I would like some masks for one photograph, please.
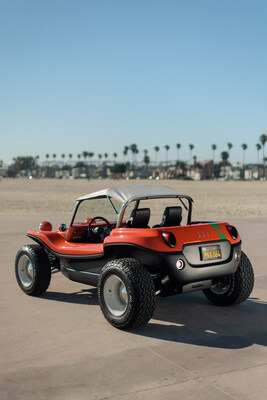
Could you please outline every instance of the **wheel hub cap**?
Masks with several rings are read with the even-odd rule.
[[[26,255],[22,255],[18,263],[18,275],[20,280],[24,287],[29,287],[32,283],[34,275],[33,267],[30,259]]]
[[[216,294],[220,295],[224,294],[230,289],[231,285],[232,282],[230,277],[228,277],[224,279],[215,284],[215,285],[211,287],[211,291],[215,293]]]
[[[129,299],[128,298],[128,293],[126,288],[122,280],[118,276],[114,275],[110,275],[106,280],[104,284],[103,291],[103,296],[105,304],[110,313],[115,317],[119,317],[123,315],[127,308]]]

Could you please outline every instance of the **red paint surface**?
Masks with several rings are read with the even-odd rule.
[[[110,244],[114,244],[127,243],[143,247],[152,250],[160,252],[173,252],[182,251],[183,245],[188,244],[217,241],[220,240],[219,236],[209,223],[200,223],[187,226],[181,226],[175,227],[147,229],[125,228],[113,229],[110,235],[104,239],[104,243],[79,243],[67,241],[74,236],[76,240],[81,236],[81,230],[87,230],[87,226],[70,227],[67,233],[58,231],[51,232],[47,231],[35,231],[31,230],[26,233],[29,235],[38,238],[52,250],[57,253],[65,255],[95,255],[104,253],[103,245]],[[170,248],[164,241],[162,235],[162,231],[168,231],[174,234],[177,242],[175,248]],[[241,240],[239,234],[236,240],[233,240],[226,228],[224,223],[218,223],[226,238],[232,244],[237,243]]]

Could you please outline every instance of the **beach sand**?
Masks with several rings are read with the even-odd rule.
[[[137,180],[70,180],[41,179],[39,180],[33,179],[5,179],[0,182],[0,212],[30,213],[49,212],[71,213],[77,198],[83,195],[112,186],[145,184],[158,185],[167,185],[180,192],[190,195],[194,200],[193,219],[208,218],[224,219],[230,217],[267,217],[267,182],[225,181],[190,181],[168,180],[163,181]]]

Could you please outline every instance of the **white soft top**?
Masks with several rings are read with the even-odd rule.
[[[113,198],[119,201],[124,204],[135,200],[139,200],[147,198],[153,198],[160,197],[158,198],[167,197],[184,197],[192,201],[191,197],[185,194],[178,192],[167,186],[149,185],[136,185],[134,186],[124,186],[112,187],[92,193],[86,195],[78,198],[77,201],[80,201],[88,199],[109,197]]]

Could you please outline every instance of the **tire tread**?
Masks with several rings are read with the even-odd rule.
[[[135,294],[135,309],[129,320],[122,324],[113,323],[108,319],[111,324],[117,328],[125,330],[131,328],[138,328],[144,325],[149,321],[153,314],[155,306],[155,287],[149,272],[138,260],[130,258],[124,258],[122,259],[112,260],[105,265],[100,276],[105,276],[107,270],[109,269],[116,268],[122,271],[127,276],[131,283]],[[101,297],[101,277],[100,278],[98,289],[98,297],[100,306],[105,317],[107,319]]]
[[[231,287],[228,292],[219,295],[215,293],[210,289],[203,290],[203,292],[208,299],[213,303],[220,306],[227,306],[236,305],[241,303],[245,301],[250,295],[253,289],[254,283],[254,275],[252,266],[250,261],[246,254],[242,250],[240,261],[236,272],[232,276],[232,283]]]
[[[16,256],[15,263],[15,271],[17,280],[19,285],[24,292],[25,293],[32,296],[38,296],[42,294],[46,291],[49,286],[51,279],[51,269],[49,259],[47,254],[41,246],[37,244],[29,244],[31,245],[26,245],[21,248],[18,252]],[[17,264],[21,255],[25,254],[29,257],[31,257],[34,263],[35,272],[35,276],[33,284],[29,288],[25,288],[21,282],[18,276],[17,269]]]

